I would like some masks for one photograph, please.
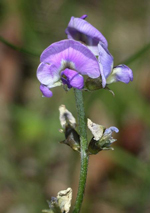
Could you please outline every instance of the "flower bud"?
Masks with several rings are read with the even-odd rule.
[[[89,77],[86,79],[85,86],[85,88],[90,91],[99,90],[97,89],[102,89],[103,88],[102,85],[102,80],[99,78],[93,79]]]
[[[118,133],[119,131],[116,127],[112,127],[108,128],[107,129],[100,125],[93,123],[89,118],[88,121],[88,127],[92,133],[93,135],[93,136],[89,144],[87,152],[89,153],[87,154],[97,154],[99,151],[104,150],[113,150],[113,148],[111,146],[112,143],[116,141],[117,140],[112,137],[112,132],[114,132]]]
[[[65,131],[65,138],[67,138],[59,143],[63,143],[69,146],[74,150],[80,152],[80,137],[79,135],[73,127],[70,126],[72,125],[67,125],[69,126],[66,126],[64,133]]]
[[[75,128],[76,124],[76,119],[74,117],[71,112],[66,109],[65,105],[61,105],[59,108],[60,113],[60,117],[59,117],[62,128],[64,128],[69,124],[73,127]]]
[[[73,116],[71,112],[66,109],[65,105],[61,105],[59,108],[60,114],[60,118],[59,116],[61,125],[65,130],[63,132],[64,132],[65,136],[65,140],[61,141],[60,143],[66,144],[66,145],[70,146],[73,150],[81,152],[80,151],[80,137],[76,130],[75,131],[76,124],[76,120]],[[60,130],[61,132],[63,131],[62,130]]]

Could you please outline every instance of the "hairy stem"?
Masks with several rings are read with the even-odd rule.
[[[77,89],[74,89],[75,94],[75,98],[76,102],[78,116],[79,128],[80,137],[81,149],[81,160],[80,177],[78,191],[78,192],[74,208],[73,213],[79,213],[81,208],[82,203],[85,189],[87,175],[88,165],[88,156],[86,152],[88,143],[87,142],[87,138],[86,125],[84,107],[83,100],[82,91]]]

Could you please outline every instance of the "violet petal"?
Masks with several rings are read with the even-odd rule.
[[[98,50],[97,46],[100,40],[107,48],[108,44],[106,39],[102,34],[102,33],[98,31],[98,30],[85,20],[83,18],[79,18],[71,17],[70,21],[68,25],[68,26],[65,31],[69,39],[72,39],[77,40],[82,42],[90,48],[92,52],[96,55],[98,55]]]
[[[96,78],[100,76],[99,64],[96,58],[90,50],[84,45],[77,41],[67,39],[54,43],[47,48],[45,49],[41,55],[41,62],[48,63],[55,65],[56,69],[56,74],[58,77],[58,73],[66,68],[73,69],[71,70],[76,70],[79,74],[86,75],[87,75],[92,78]]]
[[[82,75],[79,74],[75,71],[67,68],[67,69],[64,70],[61,74],[66,76],[67,80],[67,82],[65,83],[69,84],[67,85],[78,89],[82,89],[84,86],[84,77],[83,79]]]
[[[107,128],[104,133],[104,135],[111,134],[113,133],[111,132],[115,132],[118,133],[119,131],[120,130],[116,127],[112,126],[112,127]]]
[[[52,97],[53,93],[50,91],[48,87],[42,84],[40,86],[41,93],[42,91],[43,96],[48,98]]]
[[[119,65],[114,68],[111,74],[107,79],[107,84],[109,84],[115,82],[120,81],[127,84],[131,81],[133,81],[133,74],[131,69],[127,66],[122,64],[123,65]]]
[[[87,17],[86,13],[85,15],[83,15],[79,18],[83,19],[86,19]]]
[[[50,88],[54,87],[55,86],[55,82],[57,82],[60,78],[59,74],[59,70],[56,66],[52,64],[40,63],[39,67],[38,65],[37,73],[37,77],[38,79],[41,83],[42,84],[46,85]]]
[[[102,42],[99,42],[98,46],[99,54],[98,60],[99,62],[101,72],[102,78],[102,86],[105,87],[106,83],[106,79],[110,74],[112,70],[113,66],[113,56],[109,53],[108,49],[104,46]]]

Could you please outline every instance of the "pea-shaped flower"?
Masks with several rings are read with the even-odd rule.
[[[95,80],[89,80],[89,78],[86,82],[87,89],[103,88],[107,85],[114,82],[120,81],[126,83],[126,84],[133,80],[133,74],[131,69],[125,65],[119,65],[113,68],[113,58],[111,54],[109,53],[108,48],[108,44],[106,38],[93,26],[85,20],[84,19],[88,16],[84,14],[81,18],[71,17],[70,21],[66,30],[67,37],[70,39],[76,40],[81,42],[85,45],[92,51],[94,55],[98,56],[98,59],[101,72],[101,78],[99,78]]]
[[[120,81],[127,84],[131,81],[133,81],[133,74],[131,69],[127,66],[123,64],[117,66],[113,68],[113,57],[105,46],[102,42],[99,42],[98,47],[99,54],[98,58],[101,72],[102,84],[103,88],[104,86],[105,88],[106,84],[109,84]]]
[[[85,82],[87,90],[95,90],[107,87],[108,89],[107,85],[111,84],[112,83],[117,82],[119,81],[127,84],[131,81],[133,81],[133,73],[131,69],[127,66],[123,64],[113,67],[114,63],[113,57],[110,53],[105,45],[101,42],[99,42],[98,47],[98,51],[99,53],[98,58],[99,66],[101,71],[101,75],[100,78],[95,79],[87,78],[86,82]]]
[[[101,41],[107,48],[108,44],[106,38],[103,36],[101,32],[100,32],[93,26],[85,20],[84,20],[87,16],[88,15],[83,15],[83,16],[79,18],[73,17],[71,17],[70,21],[68,25],[68,26],[65,31],[69,39],[73,39],[81,42],[85,44],[93,53],[93,54],[98,55],[98,43]]]
[[[40,60],[41,62],[37,70],[37,77],[41,84],[40,89],[44,96],[47,97],[52,97],[52,92],[48,89],[65,84],[69,88],[73,87],[78,89],[82,89],[84,86],[84,80],[83,75],[87,75],[91,78],[98,78],[100,75],[100,69],[99,64],[96,57],[94,55],[86,46],[77,41],[69,39],[67,39],[52,44],[44,50],[42,54],[41,55]]]

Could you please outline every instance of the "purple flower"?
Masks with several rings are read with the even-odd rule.
[[[112,133],[114,132],[118,133],[119,131],[120,130],[116,127],[112,126],[113,127],[110,127],[106,129],[105,130],[101,139],[100,138],[101,142],[102,142],[102,141],[108,144],[110,144],[116,141],[117,140],[112,137]]]
[[[83,16],[79,18],[73,17],[71,17],[70,21],[67,28],[66,29],[66,33],[68,38],[71,39],[77,40],[84,43],[93,53],[93,54],[98,55],[98,43],[101,41],[107,48],[108,44],[106,39],[98,30],[85,20],[84,20],[87,16],[88,15],[83,15]]]
[[[114,67],[110,75],[107,79],[106,83],[107,81],[107,85],[108,84],[115,82],[120,81],[127,84],[131,81],[133,81],[133,74],[131,69],[127,66],[123,64],[121,65],[117,65],[119,66]]]
[[[98,62],[96,58],[90,50],[84,45],[77,41],[67,39],[52,44],[43,51],[40,58],[41,62],[37,70],[37,77],[41,84],[40,88],[43,95],[47,97],[52,97],[52,92],[48,89],[65,84],[70,88],[73,87],[78,89],[82,89],[84,86],[84,79],[82,75],[86,75],[90,77],[91,78],[98,78],[100,75],[100,70]]]
[[[114,132],[118,133],[119,132],[118,128],[113,126],[106,129],[104,126],[94,123],[89,119],[88,120],[87,125],[90,130],[92,133],[94,137],[94,140],[97,141],[103,141],[107,139],[107,140],[110,139],[109,141],[111,141],[111,139],[116,140],[112,138],[112,133]]]
[[[133,74],[131,69],[127,66],[122,64],[123,65],[119,65],[113,68],[113,59],[112,55],[111,55],[106,47],[102,42],[99,42],[98,47],[99,52],[99,56],[98,59],[101,72],[102,84],[103,88],[104,86],[105,88],[106,84],[110,84],[115,82],[120,81],[127,84],[128,83],[131,81],[133,81]]]

